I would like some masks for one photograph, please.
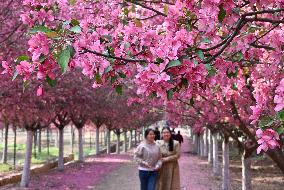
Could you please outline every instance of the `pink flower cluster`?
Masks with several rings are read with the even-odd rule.
[[[284,77],[280,82],[279,86],[277,87],[275,93],[276,91],[276,94],[274,98],[274,103],[276,104],[275,111],[279,111],[283,109],[284,107]]]
[[[38,11],[31,11],[27,13],[26,12],[22,14],[21,15],[21,19],[23,23],[29,25],[30,27],[34,25],[36,21],[37,22],[41,25],[44,24],[50,25],[53,20],[54,22],[54,18],[52,10],[46,10],[42,8]]]
[[[5,70],[0,73],[3,74],[9,73],[11,76],[13,72],[12,73],[12,69],[9,65],[8,62],[4,61],[2,61],[2,66],[4,69]]]
[[[32,37],[28,42],[29,47],[28,51],[32,53],[32,61],[39,61],[40,56],[43,55],[48,55],[49,53],[49,47],[50,41],[44,33],[40,32],[36,34],[32,36]]]
[[[18,74],[23,75],[24,75],[24,79],[22,80],[26,81],[30,76],[33,71],[34,71],[35,65],[32,65],[34,64],[27,62],[29,61],[21,61],[19,65],[16,66],[16,70]]]
[[[140,85],[137,91],[138,94],[144,94],[148,96],[153,92],[156,92],[158,97],[166,98],[166,94],[165,91],[168,90],[174,86],[167,82],[170,80],[170,76],[164,71],[166,66],[167,65],[163,63],[159,65],[157,65],[152,63],[148,65],[148,66],[145,70],[140,72],[136,76],[135,82]]]
[[[259,146],[257,149],[257,154],[259,154],[262,150],[266,152],[269,149],[275,149],[276,147],[280,147],[279,142],[278,144],[279,137],[278,133],[272,129],[266,129],[263,131],[262,129],[258,129],[256,132],[257,139],[258,138],[260,139],[256,142],[258,142]]]
[[[37,73],[37,78],[39,79],[43,79],[47,76],[52,79],[54,80],[55,79],[55,75],[53,71],[54,71],[57,65],[55,61],[52,57],[50,57],[46,59],[43,63],[38,66],[39,71]]]

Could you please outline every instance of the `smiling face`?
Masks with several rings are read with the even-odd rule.
[[[162,134],[163,140],[165,141],[169,141],[171,137],[171,133],[169,129],[163,129]]]
[[[146,137],[146,140],[150,142],[154,142],[155,138],[155,134],[154,131],[151,130]]]

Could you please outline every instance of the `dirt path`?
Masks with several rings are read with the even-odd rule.
[[[101,155],[88,158],[85,163],[74,163],[67,166],[66,167],[63,173],[56,170],[53,170],[43,175],[33,176],[30,182],[29,188],[24,189],[27,190],[87,190],[139,190],[139,183],[137,165],[133,162],[131,154],[126,154],[116,155]],[[212,174],[212,169],[208,166],[207,161],[200,159],[196,155],[190,154],[191,144],[188,139],[184,143],[182,146],[182,154],[179,161],[181,176],[181,190],[218,190],[219,184]],[[5,189],[6,190],[18,190],[18,184],[14,184],[3,187],[0,187],[1,190]]]
[[[208,163],[204,160],[199,159],[196,155],[189,154],[191,146],[190,148],[191,143],[187,139],[182,146],[182,155],[179,161],[180,166],[182,190],[218,190],[219,185],[218,183],[212,174],[211,170],[207,164]],[[114,171],[105,177],[98,185],[90,189],[95,190],[139,190],[139,183],[137,167],[133,162],[128,163],[124,163],[119,169]]]

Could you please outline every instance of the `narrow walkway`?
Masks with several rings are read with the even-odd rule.
[[[85,163],[73,163],[66,166],[64,172],[60,172],[56,170],[53,170],[43,175],[32,176],[30,183],[29,188],[23,188],[26,190],[101,190],[139,190],[139,183],[137,165],[132,160],[132,156],[128,154],[126,155],[108,155],[104,155],[96,156],[87,158]],[[181,177],[181,190],[218,190],[219,184],[212,174],[212,171],[206,160],[203,160],[190,153],[191,144],[189,140],[185,140],[182,146],[182,154],[179,161]],[[0,187],[1,190],[13,190],[24,189],[19,188],[19,184],[7,185],[9,186]]]
[[[211,170],[206,161],[199,158],[197,156],[190,153],[191,143],[186,139],[182,146],[182,154],[180,160],[179,160],[181,176],[181,183],[182,187],[181,190],[218,190],[218,183],[212,174]],[[137,167],[133,162],[128,163],[124,163],[119,169],[112,172],[106,177],[97,185],[93,188],[90,189],[95,190],[139,190],[139,183]]]

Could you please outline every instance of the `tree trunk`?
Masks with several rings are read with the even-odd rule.
[[[207,141],[208,134],[208,130],[206,127],[206,131],[205,129],[203,136],[204,149],[203,154],[204,152],[203,156],[206,157],[208,156],[208,139]]]
[[[16,168],[16,155],[17,141],[17,137],[16,139],[17,134],[16,127],[14,129],[14,148],[13,159],[13,163],[14,171]]]
[[[198,154],[198,137],[195,133],[193,136],[193,147],[192,152],[196,154]]]
[[[78,146],[79,150],[79,158],[78,158],[80,162],[84,162],[84,158],[83,147],[83,138],[82,140],[83,134],[83,128],[79,128],[78,131],[78,144],[79,148]]]
[[[41,144],[42,146],[41,139],[41,129],[39,129],[38,132],[38,140],[37,138],[38,146],[38,151],[39,155],[41,152],[41,147],[42,149]]]
[[[4,129],[1,129],[1,142],[3,142],[4,136]]]
[[[50,131],[49,127],[47,127],[46,132],[46,136],[47,146],[47,150],[48,158],[49,160],[50,150],[49,152],[50,144],[50,139],[49,135]]]
[[[230,184],[229,167],[229,137],[225,135],[224,139],[223,140],[222,146],[223,156],[223,161],[222,178],[223,178],[222,181],[222,190],[229,190]]]
[[[99,153],[99,146],[100,148],[99,143],[99,127],[96,127],[96,155],[100,154]]]
[[[139,144],[141,137],[141,133],[139,131],[138,136],[138,140],[137,138]]]
[[[59,140],[58,130],[54,130],[56,131],[55,144],[55,145],[58,149],[59,145],[58,139]]]
[[[199,156],[203,157],[204,155],[204,144],[203,137],[204,139],[204,134],[201,134],[199,138],[200,144],[199,142],[200,148],[200,152]]]
[[[2,159],[2,163],[6,164],[7,162],[8,146],[8,134],[9,124],[5,123],[5,127],[4,131],[5,129],[4,136],[4,145]]]
[[[246,151],[247,150],[245,150],[242,155],[242,190],[252,190],[251,177],[251,159],[249,154],[248,156]]]
[[[275,150],[269,149],[266,153],[277,165],[278,167],[282,172],[284,175],[284,155],[282,150],[280,149],[273,149]]]
[[[23,187],[28,187],[29,180],[30,176],[30,168],[32,152],[32,148],[33,138],[34,132],[30,130],[27,130],[26,148],[25,156],[25,160],[22,173],[21,181],[20,186]]]
[[[128,146],[129,144],[128,148],[131,149],[132,147],[132,130],[130,130],[129,133],[130,133],[129,136],[129,143]]]
[[[192,132],[192,128],[190,126],[189,130],[188,128],[189,138],[193,138]]]
[[[212,164],[213,162],[213,147],[212,134],[210,130],[208,130],[208,164]]]
[[[65,129],[61,128],[59,130],[59,148],[58,163],[58,169],[59,171],[63,171],[64,169],[64,130]]]
[[[104,146],[107,146],[107,137],[108,139],[107,134],[107,129],[105,129],[104,132]]]
[[[136,147],[137,144],[137,130],[134,130],[134,143]]]
[[[37,130],[35,130],[34,133],[34,145],[33,143],[34,147],[34,153],[33,151],[34,155],[34,158],[37,158]]]
[[[120,132],[118,132],[117,135],[116,149],[116,154],[120,154]]]
[[[200,156],[201,152],[200,138],[200,134],[199,136],[198,134],[196,138],[198,139],[196,139],[197,141],[197,155]]]
[[[123,148],[124,152],[127,152],[127,131],[122,132],[124,133],[124,144]]]
[[[111,139],[111,135],[110,137],[111,133],[110,129],[107,129],[107,154],[110,154],[111,152],[111,148],[110,144],[112,143],[110,143]]]
[[[73,132],[74,134],[73,129],[74,131],[73,127],[73,123],[70,127],[70,143],[72,155],[74,152],[74,144],[73,139],[74,141],[73,136]]]
[[[213,173],[216,175],[220,175],[220,171],[219,167],[220,167],[218,155],[218,144],[217,133],[214,133],[213,136]]]
[[[92,133],[91,132],[93,131],[89,130],[89,147],[91,150],[92,146]]]

